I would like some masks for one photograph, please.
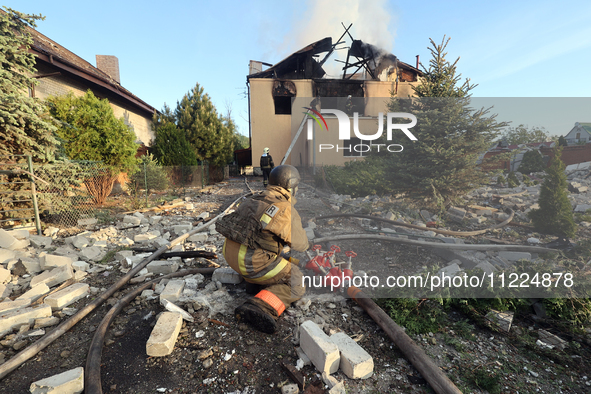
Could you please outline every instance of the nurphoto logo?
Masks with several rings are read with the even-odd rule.
[[[354,145],[342,146],[331,144],[319,144],[319,151],[336,149],[337,152],[341,150],[352,150],[359,153],[366,153],[375,149],[378,153],[382,147],[393,153],[400,152],[403,150],[403,146],[399,144],[373,144],[370,142],[376,140],[382,136],[384,127],[384,113],[378,113],[378,129],[376,133],[372,134],[361,134],[359,127],[359,112],[353,112],[353,132],[356,138],[362,141],[370,141],[369,144],[362,143]],[[308,107],[303,107],[310,112],[305,113],[313,119],[308,119],[307,126],[307,140],[313,140],[313,121],[314,119],[321,129],[328,131],[328,126],[326,121],[322,114],[331,114],[337,117],[338,125],[338,139],[344,141],[351,140],[351,119],[345,112],[335,109],[321,109],[320,112]],[[417,124],[417,120],[416,116],[410,113],[402,113],[395,112],[386,114],[386,137],[388,141],[392,141],[392,135],[394,130],[401,130],[412,142],[418,139],[408,130]],[[394,119],[398,119],[401,118],[411,119],[410,123],[394,123]]]

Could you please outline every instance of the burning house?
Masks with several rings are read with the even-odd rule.
[[[285,163],[301,167],[309,167],[314,165],[343,165],[346,161],[362,158],[365,152],[351,149],[357,139],[339,140],[338,119],[334,116],[324,115],[325,124],[314,125],[315,129],[312,138],[310,131],[298,134],[297,130],[302,129],[307,108],[333,108],[341,110],[349,114],[358,113],[358,130],[363,134],[376,134],[378,114],[387,112],[386,105],[392,95],[399,97],[414,96],[413,86],[420,83],[422,72],[417,68],[397,59],[394,55],[362,41],[353,39],[347,29],[341,38],[335,43],[328,37],[312,43],[273,65],[251,60],[247,83],[249,94],[249,105],[251,152],[242,152],[242,160],[250,160],[254,167],[258,167],[258,159],[265,147],[269,147],[277,165],[287,155]],[[325,69],[329,58],[344,41],[340,41],[347,34],[351,40],[344,60],[336,60],[340,67],[339,75],[329,75]],[[332,145],[334,149],[318,150],[321,145],[327,147]]]

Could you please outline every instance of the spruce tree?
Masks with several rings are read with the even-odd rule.
[[[219,116],[216,109],[208,95],[204,93],[204,89],[197,83],[195,87],[190,91],[177,103],[177,107],[174,113],[176,120],[177,127],[185,133],[187,140],[195,150],[196,155],[199,160],[206,160],[210,163],[215,165],[222,166],[228,163],[232,159],[234,137],[232,132],[228,127],[223,118]]]
[[[379,156],[386,161],[386,181],[392,190],[405,192],[412,197],[423,199],[427,198],[441,206],[479,186],[488,182],[488,176],[482,169],[488,162],[478,163],[479,155],[488,149],[500,130],[505,124],[496,122],[494,116],[487,116],[487,109],[474,109],[470,107],[470,92],[476,85],[471,84],[469,78],[461,83],[461,75],[457,73],[457,65],[459,58],[453,63],[447,60],[445,50],[449,41],[444,38],[438,46],[432,39],[430,51],[432,56],[428,68],[424,68],[424,76],[414,90],[418,98],[408,99],[392,98],[388,107],[388,112],[407,112],[417,116],[418,123],[411,130],[418,140],[405,142],[403,152],[392,154],[385,153]],[[403,120],[399,123],[407,123]]]
[[[154,115],[153,121],[155,132],[155,138],[152,142],[150,150],[161,165],[166,166],[176,166],[180,165],[187,166],[194,166],[198,165],[198,160],[193,147],[187,140],[184,132],[176,127],[174,115],[165,104],[163,111]]]
[[[560,158],[562,151],[562,147],[554,149],[554,157],[550,165],[546,170],[546,175],[540,190],[540,196],[538,201],[539,209],[532,210],[527,214],[532,220],[533,224],[537,231],[561,237],[573,237],[576,232],[576,225],[574,221],[573,213],[571,204],[568,198],[567,185],[567,180],[565,172],[565,164]]]
[[[532,150],[526,152],[523,157],[521,163],[519,167],[519,171],[524,174],[529,174],[533,172],[539,172],[544,171],[544,161],[541,154],[538,150]]]
[[[34,67],[35,61],[34,55],[28,51],[33,42],[27,27],[36,27],[35,21],[45,18],[39,15],[27,15],[6,7],[6,11],[0,10],[0,33],[2,38],[0,44],[0,155],[27,154],[31,155],[35,161],[45,162],[53,159],[58,141],[54,138],[53,134],[56,128],[48,114],[45,105],[36,98],[28,97],[29,89],[36,85],[36,80],[32,77],[36,72]]]

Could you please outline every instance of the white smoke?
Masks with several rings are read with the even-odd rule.
[[[332,37],[334,43],[345,31],[343,24],[347,27],[352,23],[353,25],[349,32],[356,39],[376,46],[388,52],[392,52],[394,43],[395,33],[392,23],[391,13],[386,0],[363,1],[359,0],[308,0],[305,11],[297,14],[299,20],[293,21],[293,29],[285,39],[283,49],[290,48],[288,55],[314,42],[327,37]],[[323,67],[330,77],[342,77],[342,64],[334,61],[336,59],[345,60],[346,54],[345,49],[332,54]],[[338,48],[352,45],[349,35],[344,36],[345,45],[339,45]],[[321,54],[320,60],[324,54]]]

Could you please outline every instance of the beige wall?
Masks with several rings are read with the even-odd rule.
[[[35,87],[35,97],[43,100],[51,96],[57,96],[64,95],[71,91],[77,97],[84,95],[89,88],[76,80],[60,75],[37,79],[38,83]],[[155,136],[152,126],[151,117],[148,118],[138,113],[133,112],[125,108],[114,100],[108,99],[113,110],[115,117],[124,119],[125,123],[132,128],[138,140],[148,147]],[[38,70],[39,74],[52,72],[53,70],[40,68]]]
[[[275,108],[272,93],[272,89],[274,80],[266,78],[264,79],[250,79],[250,94],[252,138],[251,142],[253,163],[253,167],[258,167],[261,156],[265,147],[270,148],[270,153],[273,158],[275,165],[279,165],[291,142],[291,115],[275,115]],[[312,80],[292,80],[296,87],[297,97],[312,97]],[[292,158],[291,154],[285,164],[292,164]],[[293,165],[299,165],[299,158],[296,163],[295,159]]]
[[[253,166],[258,168],[260,157],[264,148],[269,146],[275,165],[279,165],[291,142],[304,115],[298,112],[291,115],[275,115],[274,103],[272,93],[274,79],[266,78],[262,79],[250,79],[250,103],[251,107],[252,147]],[[378,112],[386,112],[386,104],[392,92],[396,88],[396,84],[390,81],[364,81],[365,98],[380,97],[386,98],[382,104],[379,100],[368,100],[365,114],[373,116],[359,119],[360,132],[364,134],[375,134],[378,128],[377,123]],[[315,125],[316,135],[316,165],[342,165],[348,161],[361,159],[358,157],[344,157],[343,152],[343,141],[338,141],[338,133],[326,132]],[[286,163],[298,166],[313,166],[313,142],[307,140],[306,125]],[[297,97],[313,97],[313,80],[290,80],[296,85]],[[398,84],[397,97],[408,97],[413,95],[412,86],[418,83],[403,82]],[[338,130],[336,118],[325,115],[329,131]],[[320,144],[333,144],[335,148],[318,151]],[[403,145],[409,141],[405,139],[401,141],[392,140],[392,144],[399,143]],[[339,144],[339,152],[335,149]],[[351,136],[355,137],[352,129]],[[294,119],[292,128],[292,115]]]

